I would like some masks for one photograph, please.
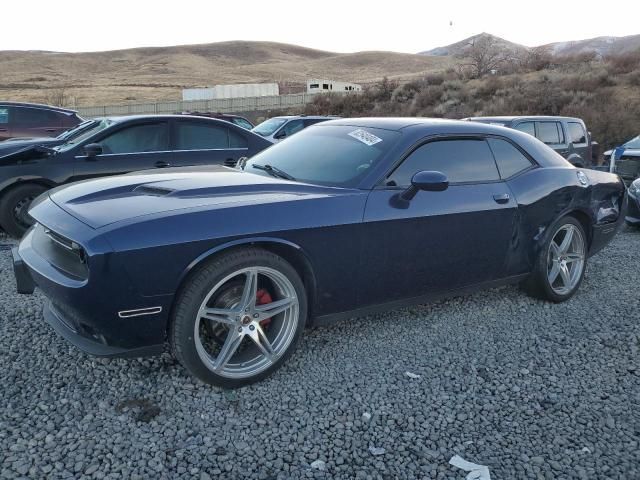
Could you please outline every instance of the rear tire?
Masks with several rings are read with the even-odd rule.
[[[33,200],[48,189],[40,184],[26,183],[12,188],[5,193],[0,199],[0,225],[5,232],[12,237],[20,239],[33,223],[33,219],[29,216],[27,212]]]
[[[533,272],[523,285],[525,290],[532,296],[557,303],[563,302],[571,298],[575,294],[583,280],[586,264],[588,246],[584,229],[579,221],[571,216],[565,216],[553,224],[550,228],[535,263]]]
[[[237,388],[262,380],[274,372],[291,356],[302,336],[307,316],[307,300],[303,283],[295,269],[282,258],[270,252],[256,248],[247,248],[226,253],[212,259],[192,274],[179,294],[174,308],[169,334],[170,343],[175,356],[190,373],[204,382],[226,388]]]

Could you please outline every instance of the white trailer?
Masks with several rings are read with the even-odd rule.
[[[361,91],[362,89],[361,85],[353,83],[322,79],[309,79],[307,82],[307,93],[348,92],[357,91]]]
[[[183,89],[182,94],[183,101],[206,100],[233,98],[259,97],[266,96],[275,96],[279,95],[279,88],[277,83],[265,83],[261,84],[236,84],[218,85],[208,88],[203,88]]]

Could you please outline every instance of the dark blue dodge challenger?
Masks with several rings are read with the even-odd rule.
[[[279,367],[292,353],[306,326],[508,283],[521,282],[529,293],[556,303],[569,299],[581,284],[587,259],[610,241],[624,220],[625,186],[615,174],[577,169],[531,135],[501,127],[476,123],[422,119],[346,119],[322,123],[264,151],[238,167],[178,168],[86,181],[55,189],[37,199],[29,213],[37,221],[13,253],[19,292],[31,293],[37,285],[49,300],[43,315],[58,333],[86,352],[107,356],[140,356],[160,353],[166,341],[188,371],[205,382],[233,388],[262,379]]]

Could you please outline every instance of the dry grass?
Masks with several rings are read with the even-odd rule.
[[[389,52],[368,52],[341,54],[279,43],[234,41],[199,45],[136,49],[91,53],[22,52],[12,51],[0,52],[0,98],[7,100],[42,101],[50,96],[52,91],[64,88],[68,104],[80,106],[180,99],[182,88],[209,86],[222,83],[289,82],[303,82],[312,76],[365,83],[379,81],[385,76],[396,79],[409,79],[430,72],[443,70],[453,63],[451,59]]]

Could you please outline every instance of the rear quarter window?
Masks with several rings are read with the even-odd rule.
[[[9,120],[9,112],[8,108],[0,108],[0,124],[7,124]]]
[[[580,123],[574,122],[568,122],[569,135],[571,143],[576,144],[587,144],[586,133],[583,127]]]
[[[489,138],[488,143],[493,153],[502,179],[506,179],[528,169],[533,165],[529,159],[517,148],[509,142],[501,139]]]

